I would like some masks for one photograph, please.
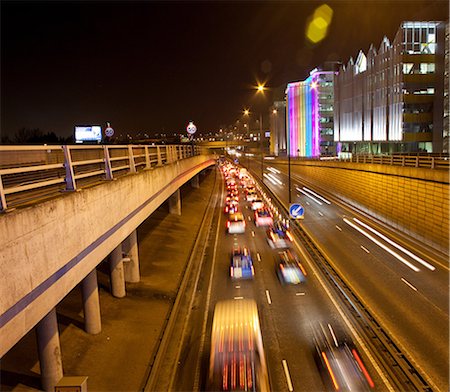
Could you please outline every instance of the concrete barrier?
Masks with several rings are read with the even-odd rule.
[[[161,167],[122,177],[114,181],[106,182],[101,185],[66,194],[60,197],[9,213],[0,215],[0,274],[2,281],[0,288],[0,357],[4,355],[12,346],[28,332],[112,251],[156,209],[182,185],[203,170],[216,162],[211,156],[195,156]]]

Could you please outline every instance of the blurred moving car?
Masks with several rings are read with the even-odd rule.
[[[306,280],[306,271],[300,262],[297,255],[290,249],[278,252],[277,257],[276,272],[279,279],[282,284],[295,284],[304,283]]]
[[[255,211],[255,224],[257,227],[264,226],[269,226],[273,225],[273,219],[272,215],[268,209],[264,208]]]
[[[238,205],[239,205],[237,201],[235,200],[231,200],[227,202],[226,202],[224,210],[225,213],[233,213],[233,214],[237,212],[238,210]]]
[[[262,209],[264,206],[264,202],[259,198],[255,200],[254,199],[251,203],[251,207],[253,211],[260,209]]]
[[[280,221],[276,221],[274,225],[267,230],[267,240],[269,244],[272,249],[281,248],[286,248],[290,247],[293,239],[292,234],[291,234],[287,225]]]
[[[246,200],[250,202],[251,202],[257,199],[258,197],[257,193],[254,191],[251,191],[247,192],[246,196]]]
[[[242,213],[238,212],[237,213],[231,214],[230,214],[226,224],[227,226],[227,232],[230,234],[238,234],[245,233],[245,229],[246,225],[244,217]]]
[[[247,248],[243,247],[245,248],[239,249],[234,250],[231,258],[230,273],[230,277],[233,279],[253,279],[254,275],[254,271],[253,262],[252,258]]]
[[[251,391],[270,392],[270,387],[268,373],[264,351],[261,331],[256,301],[249,299],[231,300],[217,302],[215,307],[212,326],[208,384],[206,390],[215,391]]]
[[[318,326],[313,328],[315,352],[315,359],[327,388],[330,391],[368,391],[375,386],[373,381],[364,364],[354,344],[348,339],[341,341],[340,340],[330,324],[324,325],[321,322]]]

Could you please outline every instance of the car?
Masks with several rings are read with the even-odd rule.
[[[239,195],[239,191],[236,189],[229,189],[227,192],[227,196],[237,196]]]
[[[246,196],[246,200],[250,202],[251,202],[257,199],[258,197],[257,193],[254,191],[249,191],[251,192],[247,192]]]
[[[234,250],[231,257],[230,274],[231,279],[235,280],[240,279],[253,279],[254,275],[254,271],[253,262],[252,258],[248,249],[244,247],[244,248]]]
[[[257,227],[264,226],[269,226],[273,225],[273,219],[272,215],[268,209],[264,208],[255,211],[255,224]]]
[[[293,239],[292,235],[287,225],[280,221],[276,221],[274,225],[267,230],[267,240],[269,244],[272,249],[281,248],[286,248],[290,247]]]
[[[298,284],[306,282],[306,271],[300,262],[297,255],[290,249],[280,251],[277,255],[276,272],[279,279],[282,284]]]
[[[259,198],[257,199],[252,201],[251,204],[251,209],[255,211],[256,210],[264,208],[264,202],[260,199]]]
[[[237,212],[233,214],[229,214],[229,216],[226,224],[227,228],[227,232],[230,234],[238,234],[245,233],[246,222],[245,221],[243,214],[239,212]]]
[[[321,323],[313,329],[315,353],[315,360],[328,391],[334,391],[338,390],[345,391],[370,391],[375,385],[358,352],[356,347],[350,339],[341,339],[338,333],[334,331],[331,324],[324,325]]]
[[[228,194],[225,199],[225,203],[234,202],[238,203],[239,201],[239,196],[237,195],[232,194]]]
[[[225,204],[224,212],[227,213],[235,213],[237,212],[239,207],[238,206],[238,202],[234,200],[230,201]]]

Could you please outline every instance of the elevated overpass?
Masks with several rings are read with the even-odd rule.
[[[203,154],[189,146],[93,146],[88,148],[79,146],[25,147],[18,154],[19,146],[8,148],[2,147],[4,152],[0,175],[2,209],[4,213],[0,215],[0,272],[3,278],[0,292],[0,358],[31,329],[36,327],[42,382],[44,390],[51,390],[63,375],[55,306],[76,286],[82,284],[85,330],[90,333],[100,333],[101,325],[95,267],[109,256],[112,292],[115,297],[125,297],[125,281],[139,282],[139,261],[137,251],[136,228],[168,198],[171,213],[181,214],[180,186],[189,181],[196,187],[199,173],[215,163],[214,156]],[[32,194],[32,201],[20,194]],[[22,162],[12,165],[14,159]]]

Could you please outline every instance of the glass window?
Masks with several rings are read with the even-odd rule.
[[[414,41],[415,43],[419,43],[420,41],[420,28],[415,28],[414,31]]]
[[[422,28],[421,31],[421,42],[423,43],[427,42],[427,30],[426,28]]]
[[[404,63],[403,66],[403,74],[410,74],[412,72],[413,66],[415,64],[411,63]]]
[[[406,38],[406,42],[412,42],[412,28],[407,28],[406,31],[407,33]]]

